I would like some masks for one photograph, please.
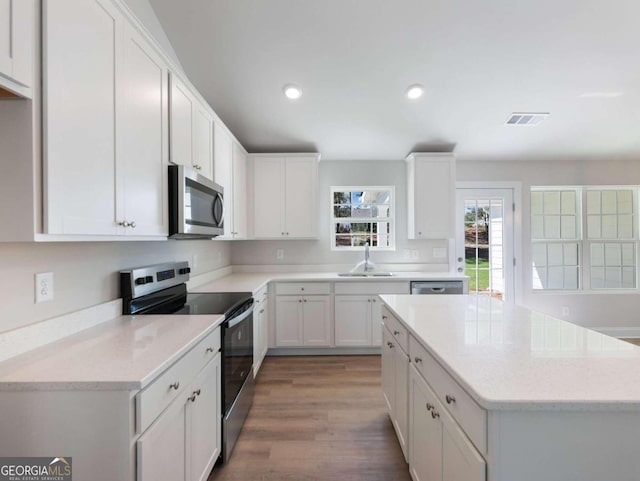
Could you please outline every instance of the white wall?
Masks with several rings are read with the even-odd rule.
[[[319,165],[319,173],[318,240],[258,241],[246,241],[234,243],[232,249],[232,261],[233,265],[305,264],[309,265],[336,264],[354,264],[363,258],[363,252],[340,252],[331,250],[330,238],[331,186],[395,186],[396,238],[396,251],[372,251],[371,259],[375,264],[392,263],[447,263],[447,259],[433,259],[431,250],[435,247],[447,247],[447,241],[420,241],[407,239],[406,196],[406,170],[404,161],[384,162],[358,161],[326,162],[322,161]],[[418,259],[405,259],[404,249],[418,250]],[[279,247],[285,250],[284,260],[276,260],[276,251]]]
[[[457,161],[457,180],[489,182],[494,181],[521,181],[522,189],[521,213],[522,217],[522,231],[520,235],[522,242],[523,257],[522,262],[524,267],[521,280],[523,287],[523,304],[533,309],[561,318],[563,306],[569,307],[570,314],[567,320],[588,327],[620,328],[632,332],[637,329],[640,336],[640,293],[610,293],[604,294],[588,291],[571,294],[564,293],[533,292],[531,288],[530,209],[529,188],[536,185],[640,185],[640,160],[635,162],[612,159],[598,161],[584,160],[553,162],[489,162]],[[619,334],[626,335],[622,330]]]
[[[228,243],[220,241],[196,240],[185,241],[72,243],[0,243],[0,332],[9,330],[119,298],[119,270],[169,261],[193,261],[193,255],[198,255],[198,265],[191,273],[195,276],[230,264],[230,248]],[[54,300],[38,304],[34,303],[34,274],[41,272],[54,272]]]

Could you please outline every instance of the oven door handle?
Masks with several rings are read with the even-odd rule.
[[[228,329],[229,328],[233,327],[243,321],[253,313],[254,308],[253,304],[249,309],[243,312],[242,314],[227,321],[226,321]]]

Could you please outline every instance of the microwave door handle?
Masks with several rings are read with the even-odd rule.
[[[222,194],[218,193],[216,193],[216,197],[213,203],[212,210],[214,221],[217,225],[217,227],[221,227],[223,225],[224,215],[224,203]],[[221,211],[220,216],[218,219],[216,216],[216,205],[219,201],[221,207]]]

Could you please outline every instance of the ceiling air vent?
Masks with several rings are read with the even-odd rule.
[[[521,126],[535,126],[541,123],[544,119],[550,115],[548,112],[546,113],[518,112],[520,113],[512,113],[506,122],[506,125]]]

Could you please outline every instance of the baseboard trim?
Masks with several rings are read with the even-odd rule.
[[[342,347],[320,348],[306,348],[269,348],[267,355],[270,356],[330,356],[353,355],[381,355],[381,347]]]

